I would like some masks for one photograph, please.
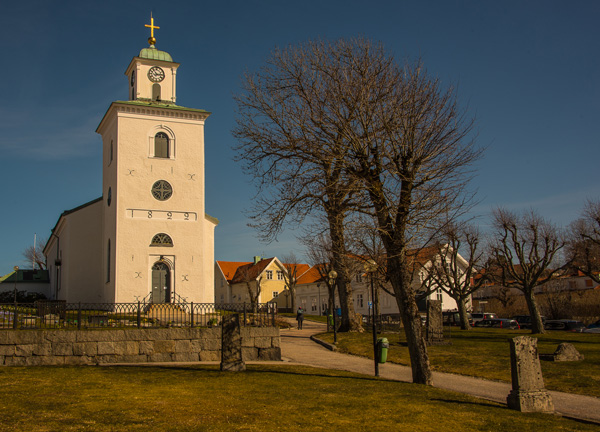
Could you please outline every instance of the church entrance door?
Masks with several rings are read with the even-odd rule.
[[[166,263],[159,261],[154,264],[152,268],[152,303],[170,303],[170,268]]]

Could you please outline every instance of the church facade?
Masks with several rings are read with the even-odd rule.
[[[102,197],[62,214],[53,230],[45,249],[50,276],[52,297],[69,302],[91,302],[114,303],[144,301],[154,303],[176,303],[183,302],[214,303],[214,231],[218,221],[205,213],[204,124],[210,113],[200,109],[187,108],[176,105],[176,81],[178,65],[167,52],[156,49],[153,32],[156,27],[152,20],[150,45],[133,58],[126,70],[129,100],[111,103],[96,131],[102,136],[103,156]]]

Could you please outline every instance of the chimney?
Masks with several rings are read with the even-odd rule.
[[[254,264],[257,264],[260,260],[261,262],[261,256],[254,256]]]

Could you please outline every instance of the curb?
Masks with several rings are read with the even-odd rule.
[[[321,345],[327,349],[331,351],[337,351],[337,347],[336,346],[317,338],[312,335],[311,334],[310,339],[313,341]]]

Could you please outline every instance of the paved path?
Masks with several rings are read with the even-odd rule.
[[[284,361],[331,369],[344,370],[367,375],[374,375],[374,362],[370,359],[334,352],[318,344],[309,337],[314,334],[324,332],[326,328],[324,324],[305,320],[302,331],[294,328],[281,331],[281,339],[282,357]],[[506,398],[511,389],[512,384],[438,372],[433,372],[434,386],[440,388],[454,391],[506,404]],[[550,391],[557,413],[566,416],[600,423],[600,399],[592,397]],[[387,363],[379,365],[380,376],[387,379],[408,382],[412,382],[412,376],[410,367]]]

